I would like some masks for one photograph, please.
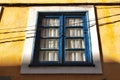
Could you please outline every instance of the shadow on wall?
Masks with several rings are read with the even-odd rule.
[[[0,80],[11,80],[10,76],[0,76]]]
[[[20,66],[8,66],[0,67],[0,77],[6,77],[10,79],[8,80],[49,80],[47,79],[52,80],[120,80],[120,75],[119,77],[120,71],[120,64],[118,63],[113,62],[109,63],[103,63],[104,67],[103,68],[103,74],[50,74],[44,75],[46,74],[30,74],[26,75],[28,74],[23,75],[25,74],[20,74]]]
[[[0,22],[1,20],[4,8],[0,6]]]

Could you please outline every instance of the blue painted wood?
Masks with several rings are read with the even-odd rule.
[[[60,47],[59,52],[59,63],[62,64],[62,58],[63,54],[62,56],[63,52],[63,37],[62,39],[63,35],[63,23],[62,19],[63,21],[63,16],[60,16],[60,26],[59,37],[60,35],[59,44],[59,49]]]
[[[73,49],[71,48],[67,49],[64,50],[68,51],[85,51],[85,49],[83,48],[75,48]]]
[[[55,49],[45,48],[41,48],[38,50],[43,51],[59,51],[59,49]]]
[[[39,37],[42,39],[59,39],[61,37]]]
[[[85,49],[86,47],[85,53],[86,61],[91,63],[92,60],[91,51],[90,38],[89,26],[88,22],[89,22],[87,18],[88,17],[88,13],[86,11],[86,14],[83,18],[84,24],[83,22],[84,26],[84,30],[85,40]]]
[[[76,16],[75,14],[74,16],[72,15],[70,16],[66,15],[65,18],[82,18],[82,15],[77,16],[79,15]],[[70,14],[70,13],[69,12],[69,14]]]
[[[62,46],[64,46],[63,53],[64,51],[63,62],[64,65],[66,58],[66,49],[65,51],[66,45],[66,16],[62,15],[64,16],[63,21],[64,28],[63,26],[64,30],[64,34],[63,38],[64,42],[63,41],[64,45]]]
[[[90,16],[88,16],[88,12],[87,10],[85,18],[86,20],[86,24],[88,31],[88,37],[89,41],[88,39],[89,49],[89,53],[88,57],[89,61],[87,62],[93,63],[92,50],[91,44],[91,40],[90,27],[90,22],[89,24],[90,21],[88,17]]]
[[[73,13],[65,12],[60,12],[58,13],[54,12],[46,13],[42,12],[44,13],[39,14],[39,16],[43,16],[45,19],[45,17],[48,18],[58,18],[60,21],[60,26],[41,26],[40,27],[39,22],[41,18],[38,18],[38,22],[37,25],[38,23],[37,27],[38,26],[37,30],[37,35],[41,33],[38,33],[39,32],[43,29],[41,28],[45,29],[44,28],[50,29],[48,28],[58,28],[59,30],[59,37],[42,37],[38,36],[36,42],[40,41],[40,39],[58,39],[59,41],[59,49],[51,49],[43,48],[39,49],[39,51],[58,51],[58,61],[39,61],[39,64],[36,58],[39,58],[37,57],[38,55],[33,56],[34,62],[34,63],[31,63],[30,66],[33,66],[31,65],[36,66],[88,66],[93,65],[92,60],[91,44],[90,38],[89,25],[89,21],[87,17],[88,17],[88,13],[86,12],[71,12]],[[85,51],[85,53],[86,61],[65,61],[66,55],[66,51]],[[70,49],[66,49],[66,40],[68,39],[83,39],[85,42],[85,48],[78,48],[76,49],[77,48],[73,49],[69,48]],[[68,28],[72,29],[71,28],[75,29],[73,28],[79,28],[83,29],[84,33],[84,36],[82,37],[66,37],[66,29],[70,29]],[[83,19],[83,26],[67,26],[65,25],[66,21],[66,18],[79,18]],[[38,51],[38,50],[34,52],[34,54],[39,54]],[[39,42],[39,45],[37,45],[38,48],[40,44]],[[35,61],[37,62],[36,64]]]
[[[40,26],[40,28],[44,28],[42,29],[47,28],[49,29],[50,28],[59,28],[59,26]]]
[[[60,16],[54,16],[56,15],[46,16],[48,15],[44,16],[44,18],[58,18],[58,20]]]
[[[66,37],[66,39],[84,39],[84,37]]]
[[[66,26],[66,28],[74,28],[72,29],[77,28],[83,28],[83,26]]]

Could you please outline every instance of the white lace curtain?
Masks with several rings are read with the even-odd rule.
[[[42,22],[42,26],[49,26],[54,27],[52,28],[44,28],[41,32],[41,36],[44,37],[59,37],[59,28],[54,28],[56,26],[60,27],[58,26],[60,26],[60,22],[59,18],[44,18]],[[65,53],[66,57],[65,60],[68,61],[85,61],[85,56],[84,51],[66,51]],[[59,47],[59,39],[41,39],[40,42],[40,48],[53,49],[58,49]],[[40,51],[40,61],[58,61],[58,51]],[[84,40],[82,39],[66,39],[66,46],[65,44],[66,48],[64,49],[72,49],[85,48],[84,44]],[[83,29],[81,28],[66,28],[66,37],[81,37],[85,36],[83,34]],[[68,26],[70,27],[71,25],[72,27],[75,26],[83,26],[82,20],[79,18],[66,18],[66,25],[63,27]]]

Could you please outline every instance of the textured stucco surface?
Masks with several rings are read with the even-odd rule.
[[[108,2],[112,3],[116,3],[120,2],[119,0],[0,0],[1,3],[110,3]]]
[[[40,79],[47,80],[70,80],[120,80],[120,75],[119,77],[120,71],[120,6],[97,6],[96,8],[97,14],[97,18],[98,26],[100,37],[101,49],[100,47],[101,52],[101,56],[103,65],[103,74],[101,75],[77,75],[73,74],[69,75],[68,74],[58,75],[20,75],[20,67],[22,62],[22,58],[24,45],[24,39],[26,39],[25,35],[27,24],[28,15],[29,9],[31,7],[4,7],[4,9],[0,23],[0,76],[9,76],[13,79],[11,80],[36,80]],[[11,1],[16,2],[14,1],[19,2],[19,0],[4,0],[3,2],[7,1],[9,2]],[[32,0],[30,1],[32,2],[36,2]],[[72,0],[71,1],[69,0],[72,4]],[[76,1],[77,3],[77,0],[73,0]],[[47,1],[50,2],[49,0]],[[112,1],[114,0],[110,0]],[[55,2],[54,0],[53,2]],[[1,1],[3,0],[0,0]]]

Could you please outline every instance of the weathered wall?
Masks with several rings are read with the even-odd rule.
[[[112,3],[120,2],[119,0],[43,0],[45,1],[41,0],[0,0],[1,3],[103,3],[114,2]]]
[[[9,77],[13,80],[54,80],[58,79],[56,80],[120,80],[120,75],[119,77],[120,71],[120,51],[119,47],[120,43],[120,6],[96,6],[97,18],[99,32],[100,36],[101,50],[101,54],[103,69],[103,74],[97,75],[88,75],[74,74],[68,75],[70,74],[51,75],[21,75],[20,72],[20,68],[22,61],[23,49],[24,45],[25,33],[26,32],[25,30],[27,26],[27,22],[28,16],[29,7],[5,7],[3,12],[0,24],[0,76],[11,76]],[[14,3],[14,1],[20,1],[18,0],[13,0]],[[3,2],[7,1],[7,0],[3,0]],[[10,1],[12,1],[12,0],[8,0],[8,3]],[[78,0],[76,0],[77,3]],[[27,0],[29,1],[31,0]],[[114,0],[110,0],[112,1]],[[49,3],[49,0],[48,1]],[[72,0],[71,1],[72,3]]]
[[[24,43],[25,35],[25,31],[27,23],[28,12],[28,8],[21,7],[23,8],[16,7],[12,8],[14,7],[5,7],[3,12],[0,24],[0,65],[6,66],[6,65],[10,66],[11,65],[19,65],[21,64],[21,60],[22,54]]]

